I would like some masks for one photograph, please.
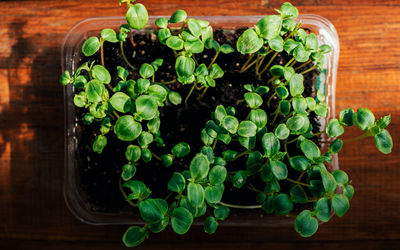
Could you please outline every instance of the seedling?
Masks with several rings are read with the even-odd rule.
[[[129,142],[125,152],[126,164],[122,166],[120,186],[121,193],[129,204],[137,209],[146,225],[129,227],[123,236],[125,246],[137,246],[153,233],[162,232],[169,224],[177,234],[186,234],[195,219],[204,220],[204,232],[211,234],[215,232],[220,222],[228,218],[230,209],[259,209],[268,214],[295,216],[294,228],[302,237],[310,237],[317,231],[320,221],[326,222],[335,214],[340,218],[346,213],[354,193],[354,189],[348,176],[343,170],[328,171],[327,166],[332,162],[332,156],[341,150],[344,143],[373,136],[378,150],[385,154],[391,153],[393,145],[392,138],[386,129],[390,122],[390,115],[377,119],[371,111],[365,108],[342,110],[338,119],[330,119],[324,131],[314,131],[311,121],[311,113],[323,118],[327,116],[328,108],[324,93],[318,91],[307,97],[304,92],[304,79],[311,76],[307,72],[323,68],[325,55],[331,51],[330,45],[320,45],[316,35],[302,28],[301,23],[296,21],[298,10],[289,3],[283,3],[277,14],[264,17],[253,27],[245,30],[236,43],[237,52],[228,44],[219,44],[213,37],[213,30],[208,21],[189,18],[184,10],[177,10],[168,18],[163,17],[156,20],[158,39],[163,46],[168,46],[175,57],[175,80],[163,84],[154,80],[164,62],[162,58],[137,66],[127,60],[123,48],[129,34],[146,26],[148,21],[147,9],[141,4],[135,4],[130,0],[120,0],[128,5],[126,16],[127,23],[121,26],[118,35],[113,29],[103,29],[99,37],[90,37],[82,45],[83,56],[90,56],[101,53],[101,64],[87,62],[78,67],[72,75],[67,70],[61,75],[62,85],[73,84],[76,91],[74,102],[76,106],[87,111],[82,119],[84,124],[95,124],[98,129],[92,147],[94,152],[101,154],[107,143],[107,137],[113,132],[120,141]],[[181,94],[169,88],[170,84],[177,86],[192,85],[184,101],[190,109],[189,99],[194,91],[201,91],[200,98],[224,76],[224,69],[217,64],[216,59],[221,54],[240,53],[248,56],[248,60],[241,65],[239,74],[251,70],[264,82],[257,86],[246,84],[242,102],[247,105],[247,116],[237,115],[235,107],[218,105],[198,135],[204,145],[200,148],[193,148],[183,141],[173,145],[165,145],[159,128],[163,123],[159,116],[164,106],[183,105]],[[135,179],[136,169],[146,164],[149,169],[152,161],[159,161],[167,168],[175,164],[177,160],[186,162],[186,168],[172,174],[166,187],[171,193],[168,198],[152,197],[152,192],[141,179]],[[223,202],[223,196],[227,182],[237,189],[246,188],[254,192],[255,205],[245,206]],[[119,66],[115,69],[107,67],[104,62],[104,42],[120,43],[122,58],[131,69]],[[364,134],[352,139],[341,139],[346,127],[356,125]],[[318,141],[322,133],[332,138],[327,152],[321,152]],[[214,50],[214,56],[206,63],[197,64],[197,59],[205,50]],[[170,153],[158,156],[152,150],[154,146],[170,148]],[[288,55],[290,59],[278,65],[274,60],[279,54]],[[232,164],[245,158],[245,164],[240,168],[231,169]],[[111,80],[111,71],[116,73],[119,78],[117,82]],[[296,214],[293,213],[295,206],[304,209]],[[138,71],[138,79],[131,78],[133,71]],[[282,191],[281,185],[289,186],[289,192]],[[274,112],[270,112],[273,103],[277,104]],[[298,151],[287,150],[295,147]]]

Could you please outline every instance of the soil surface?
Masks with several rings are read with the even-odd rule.
[[[180,172],[189,165],[191,157],[198,153],[203,145],[200,138],[200,133],[217,105],[232,106],[236,107],[236,116],[240,121],[246,118],[250,110],[244,102],[235,103],[243,98],[244,91],[243,84],[263,85],[271,77],[268,73],[260,80],[256,77],[254,67],[243,73],[238,72],[242,64],[247,60],[248,56],[235,52],[227,55],[221,53],[216,62],[225,72],[224,77],[216,80],[216,87],[208,89],[203,98],[199,99],[201,91],[195,91],[189,100],[187,107],[183,104],[176,106],[168,104],[160,109],[161,127],[161,137],[165,140],[166,147],[159,148],[153,143],[150,147],[158,156],[168,153],[175,144],[182,141],[189,143],[191,147],[190,155],[181,160],[177,161],[170,167],[166,168],[154,158],[149,164],[141,162],[133,179],[142,180],[152,191],[151,197],[165,198],[169,193],[166,187],[172,173],[178,171]],[[112,131],[107,135],[108,143],[102,154],[93,153],[91,148],[95,137],[99,130],[99,122],[93,122],[90,126],[83,125],[81,118],[85,112],[82,108],[76,110],[76,127],[78,143],[77,161],[80,193],[86,198],[92,211],[110,213],[138,213],[124,201],[118,186],[122,167],[126,162],[124,155],[126,147],[129,143],[118,140]],[[164,62],[155,75],[156,81],[163,82],[173,80],[175,74],[174,63],[175,59],[172,50],[158,42],[154,33],[149,33],[133,35],[134,47],[128,39],[124,46],[125,53],[128,59],[138,69],[142,63],[149,63],[158,58],[163,58]],[[112,75],[112,83],[113,87],[119,80],[116,74],[117,65],[130,69],[123,61],[119,44],[104,42],[105,65]],[[228,203],[239,204],[257,204],[255,200],[256,193],[248,190],[245,186],[240,189],[234,188],[230,183],[226,183],[223,201]],[[235,32],[216,30],[213,37],[222,45],[226,43],[236,48],[235,42],[244,29],[240,29]],[[315,78],[318,73],[314,70],[306,74],[304,84],[305,90],[303,96],[313,96],[315,91],[314,86]],[[216,53],[212,50],[206,50],[200,55],[196,55],[197,62],[208,65]],[[184,99],[193,85],[168,84],[169,89],[178,91]],[[263,95],[264,103],[262,107],[267,113],[270,121],[272,114],[277,108],[278,101],[273,99],[270,109],[265,104],[271,94]],[[228,171],[244,169],[247,155],[232,163],[228,163],[227,167]],[[281,52],[275,59],[272,65],[279,64],[283,65],[292,58]],[[319,131],[319,125],[315,118],[313,111],[310,118],[314,133]],[[241,152],[245,149],[237,142],[231,142],[229,148]],[[96,64],[100,64],[100,56],[97,52],[94,56],[82,59],[90,62],[94,60]],[[258,189],[263,189],[264,185],[253,177],[248,178]],[[224,143],[218,142],[215,152],[218,154],[227,148]],[[301,154],[293,142],[289,148],[292,155]],[[139,79],[138,71],[132,70],[128,79]],[[292,186],[288,183],[282,183],[281,190],[287,190]],[[289,177],[297,178],[298,172],[294,173],[289,169]],[[273,131],[273,127],[268,127],[268,131]],[[269,55],[264,62],[269,61]],[[311,66],[304,66],[304,70]]]

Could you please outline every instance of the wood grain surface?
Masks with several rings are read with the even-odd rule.
[[[73,25],[84,18],[95,16],[116,16],[124,14],[124,8],[119,8],[117,0],[104,0],[24,1],[0,1],[0,249],[124,249],[120,240],[126,226],[87,226],[74,218],[63,201],[64,141],[63,95],[58,80],[60,72],[60,49],[63,38]],[[341,219],[335,218],[322,226],[314,237],[307,239],[300,238],[291,227],[262,228],[255,226],[251,228],[221,227],[213,237],[203,233],[202,228],[194,227],[185,236],[177,236],[169,229],[162,233],[153,235],[140,247],[147,249],[327,249],[400,249],[400,154],[399,150],[400,130],[400,1],[346,0],[298,0],[293,2],[302,13],[321,14],[334,24],[339,34],[341,50],[337,83],[336,109],[368,107],[379,116],[392,113],[392,123],[390,127],[395,146],[392,155],[384,156],[375,149],[372,139],[347,144],[339,155],[341,168],[350,173],[356,192],[350,211]],[[191,15],[256,15],[272,13],[273,8],[278,8],[283,1],[269,0],[258,1],[252,0],[231,1],[225,0],[182,0],[147,0],[146,4],[150,15],[169,15],[177,8],[185,9]],[[360,134],[355,128],[345,132],[349,137]]]

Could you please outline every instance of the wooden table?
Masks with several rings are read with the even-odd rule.
[[[63,198],[63,172],[64,128],[62,88],[58,82],[60,71],[60,49],[62,40],[69,29],[80,20],[92,16],[112,16],[124,14],[124,8],[118,8],[118,0],[54,1],[23,1],[11,0],[0,2],[0,249],[123,249],[120,238],[126,226],[89,226],[80,222],[68,211]],[[142,244],[143,248],[175,249],[179,248],[208,249],[289,249],[294,248],[321,249],[400,249],[400,157],[399,153],[400,127],[400,1],[390,1],[356,0],[352,1],[336,0],[323,1],[313,0],[293,1],[302,13],[315,13],[328,18],[335,26],[339,34],[341,50],[337,84],[336,109],[368,107],[379,116],[392,113],[390,129],[396,147],[390,156],[384,156],[376,150],[371,139],[347,144],[340,156],[340,167],[349,172],[357,191],[349,212],[341,219],[335,218],[321,227],[318,233],[310,239],[302,239],[290,228],[220,228],[214,236],[205,235],[200,228],[194,228],[185,236],[177,236],[169,229],[160,234],[151,235],[152,240]],[[281,1],[272,0],[210,1],[147,0],[146,5],[151,15],[168,15],[178,8],[185,9],[191,15],[255,15],[271,13],[272,9],[280,7]],[[349,129],[347,135],[358,135],[359,130]]]

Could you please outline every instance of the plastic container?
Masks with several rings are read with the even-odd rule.
[[[136,209],[132,209],[132,213],[97,213],[90,210],[88,203],[79,191],[79,185],[77,176],[79,167],[76,160],[77,139],[75,133],[75,114],[76,108],[73,103],[73,86],[69,85],[64,88],[65,114],[65,168],[64,193],[66,204],[74,215],[80,220],[86,223],[96,225],[125,224],[139,224],[143,223]],[[333,25],[326,19],[317,15],[300,15],[299,19],[302,21],[302,27],[308,28],[315,33],[322,44],[329,44],[332,48],[332,52],[326,55],[325,66],[321,74],[318,76],[316,88],[326,94],[326,99],[329,109],[327,118],[320,121],[324,129],[328,120],[334,117],[335,113],[335,100],[336,78],[339,55],[339,42],[337,33]],[[61,60],[62,70],[68,70],[74,72],[79,61],[81,46],[84,40],[93,35],[99,36],[101,30],[105,28],[112,28],[117,29],[121,24],[126,23],[125,17],[100,17],[86,19],[78,23],[70,30],[65,39],[62,48]],[[222,223],[222,225],[245,226],[253,225],[275,227],[285,225],[293,225],[293,219],[288,217],[262,214],[259,210],[255,211],[249,210],[232,209],[228,220]],[[193,17],[195,18],[209,21],[214,28],[222,28],[228,30],[233,30],[237,28],[246,26],[251,27],[264,16],[217,16],[211,17],[205,16]],[[338,157],[334,154],[332,165],[327,167],[332,171],[338,168]],[[149,28],[155,28],[154,23],[159,16],[153,16],[149,18]],[[327,151],[327,145],[322,143],[321,152]],[[326,138],[322,136],[320,141],[328,141],[332,138]]]

